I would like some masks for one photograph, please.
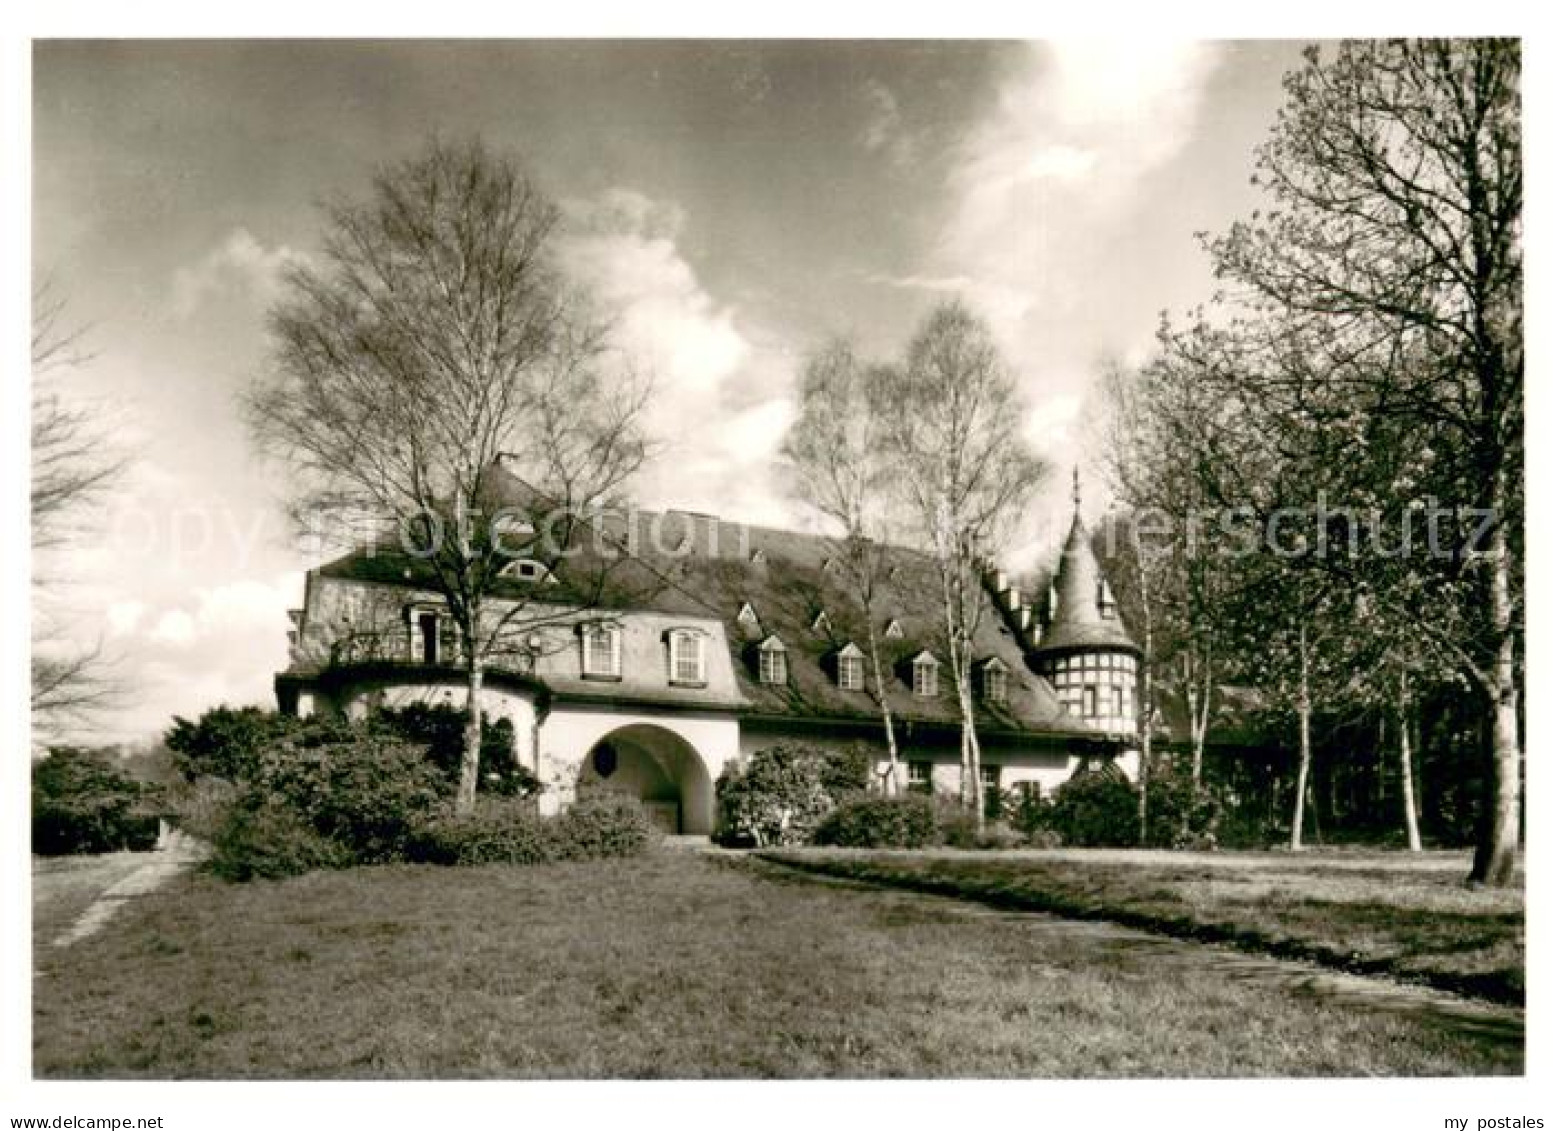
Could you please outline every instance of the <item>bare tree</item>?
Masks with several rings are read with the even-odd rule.
[[[522,634],[561,615],[554,600],[492,600],[515,556],[535,559],[550,574],[560,571],[585,523],[624,486],[646,457],[639,423],[647,391],[610,344],[609,328],[582,291],[568,282],[552,256],[557,211],[513,160],[494,155],[482,145],[431,143],[421,155],[379,171],[368,199],[331,206],[320,265],[302,264],[287,273],[285,295],[271,311],[272,365],[245,399],[252,431],[261,449],[287,464],[295,477],[294,512],[302,524],[365,516],[410,533],[429,579],[457,630],[459,658],[467,680],[468,721],[458,791],[459,809],[472,807],[479,775],[480,707],[486,664]],[[571,578],[564,590],[573,606],[586,606],[600,588]]]
[[[1023,418],[1016,389],[985,324],[957,300],[933,309],[909,345],[905,364],[896,381],[886,440],[911,517],[938,570],[946,644],[961,720],[961,795],[980,825],[984,815],[973,681],[976,637],[986,604],[983,581],[991,556],[1005,539],[1046,471],[1019,434]]]
[[[890,501],[890,463],[884,440],[893,375],[887,368],[860,361],[850,343],[838,337],[808,358],[801,379],[799,412],[784,442],[783,453],[795,469],[797,495],[840,527],[836,554],[866,622],[865,641],[873,676],[873,690],[885,734],[888,760],[884,792],[894,794],[900,787],[898,747],[880,651],[876,613],[884,569],[884,546]]]
[[[59,382],[91,359],[84,345],[85,328],[67,323],[67,303],[53,279],[47,278],[33,287],[32,299],[31,356],[31,528],[36,594],[32,640],[30,703],[35,729],[48,734],[89,720],[116,702],[120,687],[100,643],[84,648],[67,640],[58,627],[53,604],[59,602],[58,578],[38,557],[66,548],[79,533],[76,525],[124,471],[125,457],[116,453],[90,412],[67,397]]]

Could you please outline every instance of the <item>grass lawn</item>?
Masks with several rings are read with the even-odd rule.
[[[1329,853],[1180,853],[1127,850],[1061,850],[994,853],[932,852],[869,852],[807,849],[768,853],[771,857],[829,874],[1080,917],[1104,919],[1187,938],[1230,943],[1248,950],[1308,959],[1357,972],[1388,974],[1503,1002],[1524,1003],[1524,886],[1498,890],[1472,889],[1463,883],[1470,862],[1465,854],[1334,851]]]
[[[104,933],[64,950],[39,947],[34,993],[34,1072],[41,1077],[277,1078],[660,1077],[1015,1077],[1483,1074],[1521,1071],[1521,1050],[1474,1041],[1421,1020],[1352,1009],[1249,981],[1099,962],[1080,947],[1041,947],[1019,921],[905,893],[822,884],[743,857],[663,851],[634,860],[516,868],[382,867],[237,886],[190,874],[127,907]]]

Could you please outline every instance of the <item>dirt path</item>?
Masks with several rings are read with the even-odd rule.
[[[174,830],[156,851],[149,853],[116,853],[94,858],[74,858],[67,863],[53,860],[35,860],[33,876],[34,941],[51,938],[54,947],[67,947],[100,931],[125,903],[157,889],[170,878],[195,863],[204,856],[203,845]]]
[[[1079,949],[1119,969],[1168,976],[1171,970],[1207,972],[1224,978],[1277,986],[1290,994],[1326,999],[1339,1006],[1399,1014],[1424,1024],[1497,1045],[1520,1048],[1524,1046],[1525,1010],[1380,977],[1345,974],[1312,964],[1256,955],[1218,946],[1175,939],[1101,921],[1068,919],[1040,912],[1009,911],[966,900],[867,883],[788,868],[778,862],[764,861],[760,864],[808,882],[847,887],[943,909],[968,919],[992,919],[1015,924],[1037,937],[1039,947]]]

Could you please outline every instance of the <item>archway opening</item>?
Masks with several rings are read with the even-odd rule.
[[[584,760],[577,782],[579,797],[591,791],[610,790],[638,798],[657,827],[669,834],[710,835],[714,822],[712,781],[702,759],[687,741],[666,728],[645,724],[635,724],[611,731],[592,746]]]

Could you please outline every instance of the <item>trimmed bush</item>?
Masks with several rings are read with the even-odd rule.
[[[1066,845],[1093,847],[1103,846],[1128,847],[1137,845],[1137,792],[1123,774],[1112,766],[1096,771],[1080,771],[1055,791],[1050,814],[1050,827],[1056,830]]]
[[[425,823],[415,834],[408,854],[412,860],[443,865],[477,865],[499,863],[523,865],[637,855],[646,850],[655,837],[645,814],[637,801],[619,794],[600,793],[580,801],[558,817],[541,818],[530,804],[510,799],[494,799],[480,803],[472,814],[457,815],[445,811]]]
[[[550,823],[550,831],[556,858],[569,860],[632,856],[643,852],[657,835],[642,807],[635,798],[605,790],[580,799]]]
[[[155,847],[159,830],[160,789],[133,780],[115,765],[111,754],[70,747],[56,748],[32,767],[31,799],[33,851],[41,855],[87,854],[128,850],[145,851]]]
[[[939,841],[938,823],[932,799],[924,795],[909,794],[892,798],[876,797],[856,799],[842,803],[825,816],[814,829],[813,840],[816,844],[843,847],[874,848],[918,848],[933,845]]]
[[[407,853],[411,860],[442,865],[477,865],[497,863],[532,864],[545,862],[553,858],[547,822],[536,813],[531,804],[505,799],[480,800],[472,813],[457,816],[449,810],[436,815],[422,824],[415,832]]]

